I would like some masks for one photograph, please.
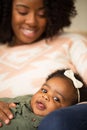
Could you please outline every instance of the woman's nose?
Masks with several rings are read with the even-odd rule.
[[[48,95],[47,94],[43,94],[42,96],[45,100],[50,101],[50,99]]]
[[[30,12],[26,19],[25,23],[29,25],[31,27],[35,27],[37,24],[37,19],[35,15],[35,13],[31,12]]]

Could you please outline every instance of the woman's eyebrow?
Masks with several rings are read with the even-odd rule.
[[[41,10],[45,10],[45,9],[44,5],[43,7],[38,8]]]
[[[30,8],[26,5],[20,4],[16,4],[16,7],[21,7],[28,8],[28,9]]]
[[[22,4],[16,4],[16,7],[21,7],[28,8],[29,10],[29,6]],[[44,10],[45,9],[44,5],[43,7],[37,8],[40,10]]]

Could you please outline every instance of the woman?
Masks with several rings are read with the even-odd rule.
[[[74,70],[74,71],[78,71],[79,73],[84,79],[87,83],[87,78],[86,74],[87,68],[87,60],[84,61],[84,56],[86,60],[87,58],[87,50],[86,39],[82,37],[71,34],[62,34],[62,29],[63,31],[64,27],[70,26],[71,22],[71,18],[75,16],[76,12],[74,4],[75,0],[54,0],[31,0],[33,1],[27,0],[16,0],[10,1],[12,0],[4,1],[6,0],[1,0],[0,3],[0,43],[1,41],[0,50],[0,79],[1,77],[0,86],[0,95],[1,97],[6,96],[11,97],[20,95],[25,94],[34,93],[40,86],[45,78],[49,73],[50,72],[55,70],[59,68],[70,68]],[[8,108],[8,104],[2,103],[1,101],[0,106],[0,119],[4,121],[8,124],[9,120],[11,118],[12,118],[12,113],[11,115],[8,113],[11,113]],[[6,109],[2,109],[5,104]],[[8,120],[8,115],[11,116]]]

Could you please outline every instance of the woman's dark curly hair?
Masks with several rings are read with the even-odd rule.
[[[9,41],[13,40],[12,39],[12,33],[11,22],[11,18],[12,8],[11,10],[12,6],[12,0],[0,0],[0,42],[4,42],[2,43]]]
[[[76,73],[74,73],[75,78],[83,83],[83,84],[82,88],[79,88],[80,94],[80,102],[87,101],[87,87],[86,83],[85,83],[80,75]],[[52,78],[54,77],[58,77],[65,78],[69,80],[71,80],[71,82],[73,85],[74,87],[73,81],[64,75],[64,72],[69,69],[60,69],[62,70],[57,70],[51,74],[49,75],[48,76],[46,80],[47,81]],[[79,102],[74,100],[72,104],[75,104]]]
[[[70,26],[71,22],[71,18],[75,16],[76,14],[76,10],[74,5],[75,1],[76,0],[42,0],[44,1],[44,5],[46,10],[47,24],[46,30],[43,35],[45,38],[49,38],[52,37],[57,34],[61,31],[62,31],[64,27]],[[8,41],[9,43],[12,39],[13,35],[11,25],[11,20],[12,4],[12,0],[0,0],[0,42],[4,42],[4,43]]]

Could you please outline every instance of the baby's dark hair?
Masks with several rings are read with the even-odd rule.
[[[79,74],[75,73],[74,74],[74,75],[77,80],[81,81],[83,85],[82,88],[79,88],[80,96],[80,102],[87,101],[87,86],[85,82],[83,80]],[[61,69],[63,70],[58,70],[49,75],[46,80],[47,81],[52,78],[56,77],[60,77],[63,78],[68,79],[69,82],[70,80],[73,85],[75,89],[75,87],[72,80],[66,76],[64,74],[65,71],[69,69]],[[72,105],[78,103],[78,100],[74,100],[72,103]],[[77,90],[76,89],[76,91],[77,91]]]
[[[64,27],[70,26],[71,22],[71,18],[75,16],[77,14],[74,4],[75,4],[75,0],[43,0],[44,4],[44,7],[46,11],[47,22],[47,26],[45,31],[43,35],[40,37],[49,38],[53,37],[53,36],[58,34],[59,32],[63,30]],[[13,34],[11,25],[12,5],[12,0],[0,0],[0,42],[8,42],[12,41]]]

